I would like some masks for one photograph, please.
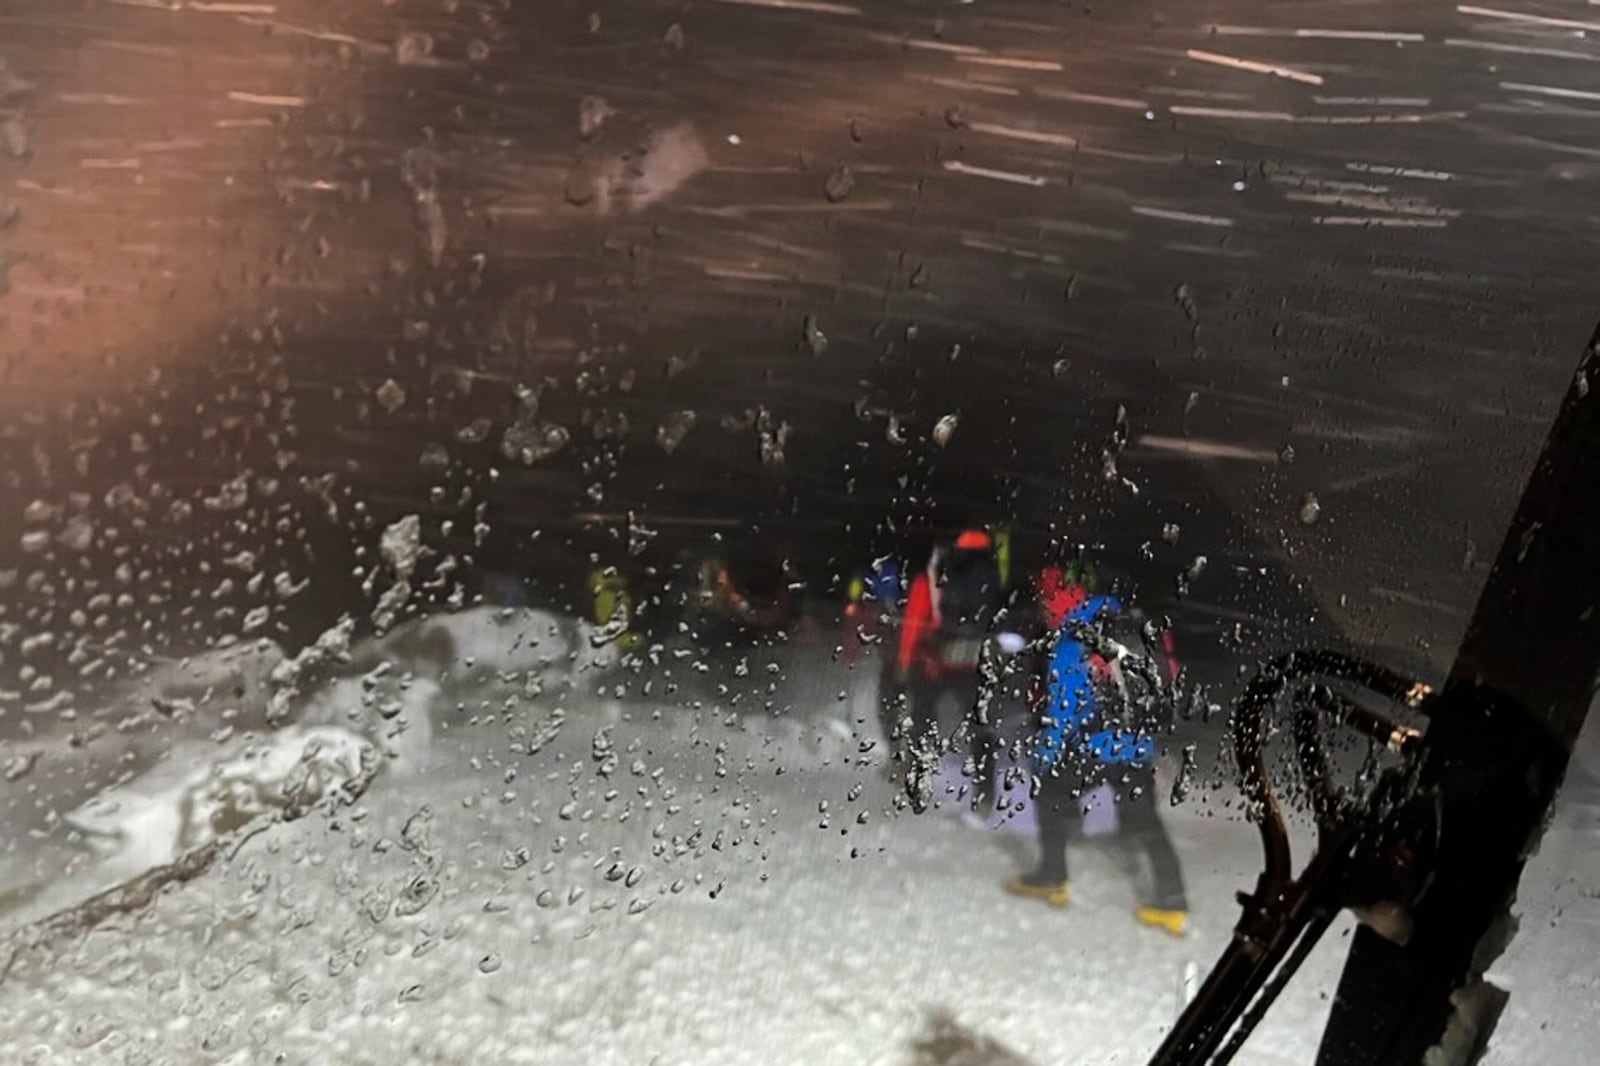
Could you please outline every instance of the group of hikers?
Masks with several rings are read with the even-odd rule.
[[[966,741],[957,794],[967,820],[991,823],[1001,805],[1008,817],[1030,806],[1038,831],[1039,863],[1007,884],[1013,894],[1060,907],[1070,903],[1067,851],[1078,820],[1115,823],[1121,841],[1148,859],[1149,889],[1134,912],[1139,922],[1181,936],[1187,927],[1187,902],[1179,858],[1159,814],[1155,774],[1158,736],[1171,726],[1178,669],[1169,632],[1144,622],[1127,582],[1107,578],[1081,558],[1016,573],[1008,530],[975,525],[934,544],[918,570],[886,556],[849,580],[843,621],[854,636],[838,645],[859,655],[868,647],[878,648],[878,724],[890,750],[886,766],[915,812],[928,809],[951,785],[941,770],[956,741]],[[684,579],[682,594],[671,599],[679,614],[658,618],[709,646],[768,640],[800,623],[799,582],[786,559],[731,560],[688,554],[673,571]],[[626,584],[615,569],[597,567],[590,579],[594,625],[628,649],[643,639]],[[953,730],[940,729],[940,706],[954,703],[961,721]]]
[[[850,584],[847,614],[857,624],[897,631],[890,653],[883,655],[879,702],[880,726],[891,747],[888,772],[900,782],[914,811],[932,804],[940,765],[955,738],[967,736],[963,801],[971,818],[991,819],[1004,777],[1024,779],[1037,826],[1040,857],[1036,867],[1013,878],[1005,887],[1016,895],[1063,907],[1070,902],[1067,846],[1089,796],[1112,802],[1121,840],[1149,859],[1149,888],[1134,911],[1137,921],[1180,937],[1186,929],[1188,908],[1179,858],[1158,812],[1155,772],[1158,735],[1169,726],[1178,671],[1169,633],[1144,623],[1118,582],[1103,582],[1094,567],[1080,562],[1044,566],[1023,581],[1013,581],[1008,537],[976,526],[934,547],[924,567],[908,576],[891,560],[880,560]],[[961,710],[961,726],[947,734],[939,728],[939,705],[948,698]],[[1007,739],[1008,717],[1024,721],[1022,734]],[[1002,756],[1009,750],[1021,755],[1003,775]]]

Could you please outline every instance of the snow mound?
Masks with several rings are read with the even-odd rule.
[[[105,869],[119,873],[138,872],[169,862],[265,814],[317,800],[339,786],[354,780],[375,756],[369,741],[352,730],[330,726],[290,726],[260,738],[240,738],[221,745],[180,744],[157,767],[125,784],[109,789],[67,814],[64,819],[106,857]]]
[[[619,662],[619,651],[600,629],[571,616],[537,608],[481,606],[448,613],[434,614],[403,624],[381,638],[360,642],[351,650],[354,667],[359,671],[386,662],[403,671],[436,677],[446,687],[466,687],[491,680],[530,679],[553,689],[597,678]]]

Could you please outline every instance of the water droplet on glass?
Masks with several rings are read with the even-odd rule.
[[[404,917],[418,914],[436,896],[439,889],[439,882],[424,875],[418,875],[410,880],[402,890],[394,906],[395,914]]]
[[[814,356],[821,356],[827,351],[829,343],[825,334],[820,328],[816,315],[812,314],[807,316],[804,322],[804,336],[806,345]]]
[[[94,537],[94,528],[92,523],[85,515],[73,515],[66,523],[59,536],[60,542],[73,551],[83,552],[92,545]]]
[[[29,154],[29,133],[21,115],[13,114],[0,119],[0,151],[13,158],[21,159]]]
[[[1198,306],[1192,291],[1187,283],[1182,283],[1177,286],[1174,295],[1175,300],[1190,323],[1197,322],[1199,317]]]
[[[905,435],[898,416],[891,413],[888,418],[885,435],[887,442],[896,445],[903,445],[906,441]]]
[[[437,443],[430,443],[424,447],[419,461],[423,469],[435,472],[440,472],[448,468],[450,461],[449,451],[442,445]]]
[[[35,83],[10,70],[4,60],[0,58],[0,103],[8,103],[14,99],[28,95],[36,88]]]
[[[405,390],[393,378],[385,380],[376,393],[376,398],[379,404],[387,411],[392,414],[406,403],[407,397]]]
[[[508,459],[514,459],[530,466],[559,452],[566,446],[570,438],[569,431],[560,424],[540,422],[535,414],[525,410],[522,416],[504,431],[501,442],[501,454]]]
[[[829,175],[824,184],[824,191],[828,201],[836,203],[841,202],[848,198],[855,188],[856,180],[850,168],[843,164],[839,164]]]
[[[39,751],[21,753],[14,756],[5,763],[4,776],[7,781],[16,781],[26,775],[35,765],[39,757]]]
[[[1197,766],[1197,743],[1188,743],[1182,750],[1182,761],[1174,782],[1170,799],[1171,804],[1175,806],[1183,802],[1186,797]]]
[[[608,119],[614,116],[616,112],[603,97],[592,95],[581,98],[579,106],[579,136],[586,141],[591,140],[600,133]]]
[[[394,53],[396,64],[403,66],[415,66],[425,64],[434,52],[434,40],[429,34],[420,32],[405,32],[395,42]]]
[[[691,410],[682,410],[670,413],[663,418],[657,428],[656,440],[659,446],[669,454],[676,450],[697,423],[697,414]]]
[[[755,423],[758,436],[760,455],[763,465],[770,467],[779,467],[785,463],[785,447],[793,428],[787,421],[776,421],[769,410],[762,406],[758,411]]]
[[[1180,598],[1187,595],[1193,582],[1199,578],[1206,568],[1208,561],[1206,556],[1198,555],[1179,575],[1177,581],[1177,593]]]

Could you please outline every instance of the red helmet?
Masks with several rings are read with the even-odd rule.
[[[961,532],[955,542],[955,550],[966,551],[987,551],[993,549],[993,539],[987,531],[982,529],[968,529]]]

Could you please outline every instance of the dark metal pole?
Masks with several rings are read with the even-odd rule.
[[[1400,946],[1365,927],[1357,931],[1317,1059],[1319,1066],[1420,1065],[1430,1049],[1437,1048],[1428,1066],[1464,1066],[1480,1056],[1507,996],[1483,977],[1516,931],[1512,907],[1524,862],[1538,842],[1600,675],[1600,335],[1596,329],[1511,524],[1446,684],[1434,704],[1418,780],[1419,794],[1437,803],[1440,833],[1431,883],[1412,909],[1412,935]]]

